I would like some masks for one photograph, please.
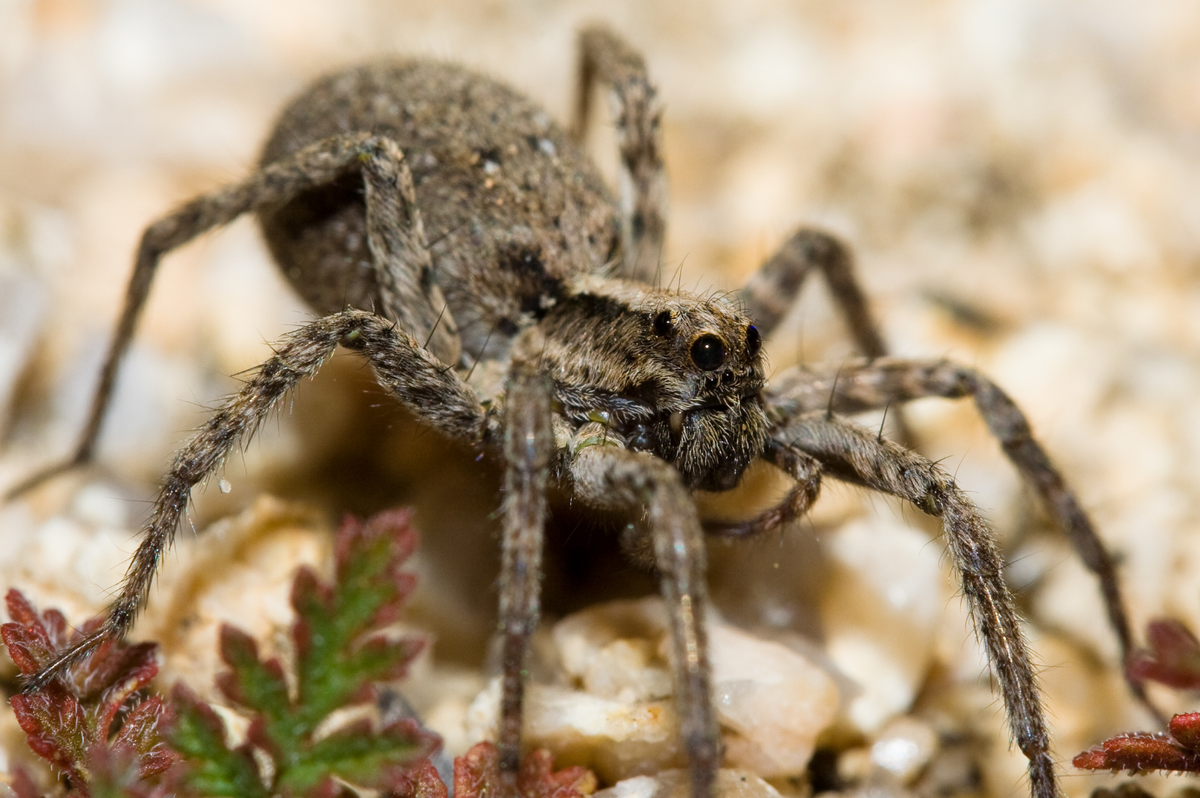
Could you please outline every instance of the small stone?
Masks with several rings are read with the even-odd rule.
[[[870,761],[874,767],[888,772],[903,785],[910,785],[927,765],[939,747],[936,733],[928,724],[909,716],[902,716],[890,722],[876,739],[870,750]]]
[[[636,601],[618,601],[585,610],[561,621],[552,632],[566,687],[534,684],[527,688],[524,733],[527,744],[548,748],[565,761],[588,764],[607,782],[682,764],[668,655],[667,618],[661,600],[654,597]],[[837,707],[837,690],[829,674],[780,643],[761,640],[710,618],[709,637],[715,698],[726,752],[725,763],[770,778],[794,776],[804,773],[818,733],[832,721]],[[499,703],[499,682],[495,679],[468,710],[467,728],[475,735],[494,737]]]
[[[866,780],[870,774],[872,766],[871,755],[871,749],[863,747],[855,747],[842,752],[837,759],[837,775],[839,780],[846,784],[857,784]]]
[[[329,559],[330,532],[320,513],[308,506],[263,496],[244,512],[211,525],[199,536],[180,535],[168,566],[161,571],[153,598],[134,631],[137,638],[157,640],[163,647],[160,677],[167,683],[182,678],[203,697],[210,697],[215,674],[223,668],[216,643],[219,625],[228,622],[251,634],[269,652],[284,646],[294,615],[289,600],[295,570],[302,565],[318,568]]]
[[[610,788],[597,792],[593,798],[686,798],[690,795],[688,773],[683,770],[665,770],[653,776],[639,776],[621,781]],[[780,794],[774,787],[753,773],[736,769],[722,769],[718,773],[713,792],[714,798],[779,798]]]
[[[840,670],[856,682],[861,691],[845,711],[850,722],[865,734],[874,734],[892,717],[907,710],[923,681],[933,656],[937,630],[951,597],[948,576],[942,566],[943,548],[923,533],[885,519],[849,523],[829,540],[828,552],[834,566],[826,582],[830,586],[822,603],[823,626],[827,631],[827,653]]]

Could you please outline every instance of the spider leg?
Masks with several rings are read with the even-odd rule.
[[[620,157],[623,263],[620,276],[656,285],[665,234],[667,202],[667,181],[662,158],[661,109],[656,90],[649,78],[644,58],[608,27],[596,26],[582,29],[579,39],[580,54],[574,119],[571,130],[572,137],[581,145],[585,138],[595,83],[602,81],[611,87],[613,114]]]
[[[495,433],[473,391],[453,372],[408,335],[384,319],[362,311],[349,310],[308,323],[276,343],[275,354],[255,371],[238,393],[230,397],[176,455],[162,486],[115,601],[109,606],[103,626],[72,647],[60,653],[24,686],[27,691],[40,689],[106,641],[126,635],[145,601],[163,555],[171,545],[194,486],[212,475],[236,444],[247,442],[277,402],[298,385],[302,378],[313,376],[338,344],[360,350],[370,362],[380,383],[394,393],[417,417],[454,439],[479,443]]]
[[[821,477],[821,467],[818,460],[784,441],[770,438],[761,456],[790,476],[797,483],[779,504],[765,511],[758,516],[743,522],[704,521],[704,532],[710,535],[729,538],[745,538],[754,537],[778,528],[804,515],[815,502],[819,493]]]
[[[955,398],[972,396],[985,422],[1019,472],[1038,491],[1084,563],[1098,578],[1110,625],[1118,639],[1122,663],[1127,661],[1135,646],[1112,555],[1103,544],[1090,519],[1044,449],[1033,436],[1028,420],[1011,398],[985,376],[974,369],[943,360],[920,361],[896,359],[881,359],[842,365],[837,371],[817,372],[788,371],[776,378],[768,391],[769,412],[784,418],[828,408],[837,413],[856,413],[928,396]],[[1141,682],[1126,671],[1125,676],[1131,692],[1165,727],[1166,719],[1149,699]]]
[[[845,318],[856,344],[867,358],[885,357],[887,349],[877,324],[870,312],[867,300],[856,276],[853,255],[847,246],[833,235],[811,228],[802,228],[794,233],[757,271],[739,294],[745,310],[765,338],[771,334],[794,303],[808,275],[815,269],[822,273],[834,300]]]
[[[584,425],[568,467],[577,498],[590,505],[646,513],[646,526],[651,540],[670,627],[672,662],[682,738],[688,760],[692,798],[709,798],[721,760],[720,736],[714,708],[705,621],[707,603],[705,548],[695,506],[676,469],[649,454],[631,452],[610,440],[607,446],[602,425]]]
[[[1028,650],[1011,595],[1003,580],[1001,560],[990,529],[980,512],[942,469],[915,453],[891,441],[880,439],[877,434],[829,415],[823,410],[794,417],[777,436],[819,460],[827,475],[905,499],[924,512],[941,518],[950,555],[961,581],[979,638],[984,642],[1007,713],[1011,734],[1027,760],[1032,793],[1035,798],[1058,798],[1059,792],[1040,695]]]
[[[859,350],[870,360],[888,355],[887,347],[857,278],[852,251],[838,238],[828,233],[810,228],[802,228],[796,232],[751,278],[740,294],[744,309],[764,337],[769,336],[794,304],[809,274],[815,270],[819,270]],[[901,412],[894,415],[899,440],[910,446],[913,438]]]
[[[410,173],[396,144],[388,139],[360,133],[326,139],[261,169],[247,179],[193,199],[147,227],[142,236],[120,316],[102,368],[85,426],[74,453],[67,459],[34,474],[8,491],[7,500],[91,459],[113,390],[120,361],[129,345],[161,257],[211,229],[229,223],[242,214],[284,202],[313,187],[325,184],[354,169],[362,172],[366,186],[369,247],[373,253],[382,314],[428,344],[428,349],[448,364],[457,364],[460,345],[452,318],[438,316],[445,308],[439,289],[430,280],[431,265]]]
[[[537,331],[531,328],[516,342],[504,400],[504,452],[506,464],[500,585],[499,631],[504,649],[498,741],[502,796],[516,798],[519,763],[525,672],[529,643],[539,621],[546,499],[545,492],[554,443],[551,427],[551,386],[546,375],[537,368],[539,346],[530,343]]]

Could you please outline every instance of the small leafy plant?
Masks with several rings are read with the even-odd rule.
[[[262,659],[253,638],[228,625],[221,627],[219,654],[230,670],[217,677],[217,688],[234,708],[252,718],[244,743],[230,748],[225,727],[217,713],[181,684],[172,691],[172,705],[177,717],[169,741],[190,765],[182,783],[197,795],[266,798],[273,795],[337,795],[339,779],[368,789],[390,791],[402,770],[431,755],[440,741],[409,718],[376,725],[367,717],[339,724],[334,716],[373,707],[376,682],[400,678],[421,647],[419,640],[390,640],[382,630],[397,618],[404,601],[415,585],[415,578],[399,569],[417,545],[406,511],[392,511],[375,516],[366,525],[348,517],[335,540],[335,574],[332,584],[323,584],[309,568],[302,568],[295,577],[290,600],[297,616],[290,630],[293,660],[291,685],[279,658]],[[269,758],[269,767],[263,769],[258,758]]]
[[[108,642],[67,677],[39,691],[15,696],[11,704],[32,749],[64,774],[70,795],[83,797],[107,795],[326,796],[340,794],[342,781],[390,793],[393,787],[417,784],[408,770],[434,752],[440,741],[409,719],[377,724],[366,717],[373,705],[376,682],[401,677],[422,643],[388,638],[386,631],[414,586],[414,577],[399,570],[417,544],[406,511],[378,514],[365,524],[347,518],[336,535],[334,581],[324,585],[311,570],[302,569],[294,579],[291,600],[297,616],[291,628],[292,656],[287,668],[279,658],[262,659],[252,638],[228,625],[220,631],[220,654],[229,670],[217,677],[218,691],[251,720],[244,742],[231,746],[220,715],[182,684],[175,687],[169,702],[146,690],[158,670],[155,643]],[[12,621],[0,628],[6,646],[23,675],[36,673],[56,651],[96,626],[97,620],[72,634],[62,614],[52,609],[40,614],[18,591],[10,591],[6,600]],[[31,780],[21,775],[13,784],[23,798],[35,794]],[[337,717],[359,718],[339,723]]]
[[[38,692],[14,695],[10,704],[32,750],[63,773],[73,794],[87,796],[90,775],[109,765],[135,771],[138,778],[147,779],[165,773],[178,759],[162,739],[161,726],[168,713],[161,696],[141,694],[158,671],[155,643],[128,644],[116,640],[101,646],[84,665]],[[63,614],[53,609],[40,613],[18,590],[9,590],[5,602],[12,622],[0,626],[0,634],[10,655],[23,675],[34,675],[57,651],[95,628],[99,621],[91,621],[78,631],[71,632]],[[32,789],[32,783],[23,777],[15,782],[13,788]]]
[[[527,753],[523,758],[518,772],[517,789],[522,798],[585,798],[595,791],[597,784],[596,776],[585,767],[575,766],[554,773],[551,755],[545,749]],[[485,742],[476,745],[463,756],[456,759],[454,767],[454,798],[490,798],[499,794],[499,754],[494,744]],[[443,785],[443,792],[427,798],[447,798]]]
[[[15,696],[11,705],[32,749],[62,773],[72,798],[156,798],[205,796],[334,798],[349,784],[377,792],[383,798],[448,798],[449,792],[429,759],[440,741],[411,720],[373,721],[377,682],[400,678],[422,646],[418,640],[392,638],[386,633],[416,583],[401,567],[417,545],[408,511],[389,511],[364,523],[348,517],[335,538],[335,573],[332,583],[322,583],[310,569],[301,569],[293,582],[291,602],[297,616],[290,630],[291,658],[262,658],[253,639],[228,624],[220,629],[220,656],[228,669],[217,677],[217,689],[250,723],[244,740],[232,746],[221,715],[186,686],[176,684],[168,701],[148,689],[158,671],[156,643],[109,642],[64,678],[39,691]],[[72,633],[62,613],[52,609],[41,613],[14,589],[6,595],[11,622],[0,627],[0,635],[23,675],[35,674],[61,648],[95,628],[97,620]],[[523,798],[587,798],[597,787],[595,775],[580,766],[554,772],[549,753],[535,750],[522,759],[517,786]],[[499,755],[493,743],[480,743],[453,763],[456,798],[491,798],[500,792]],[[17,769],[11,785],[18,798],[40,798],[27,772]]]
[[[1118,735],[1075,757],[1072,762],[1077,768],[1095,770],[1123,770],[1133,773],[1153,771],[1187,772],[1200,773],[1200,713],[1176,714],[1169,723],[1167,732],[1149,733],[1129,733]],[[1151,621],[1146,635],[1151,648],[1133,653],[1126,666],[1131,674],[1140,678],[1153,680],[1178,689],[1200,689],[1200,641],[1179,621],[1171,619]]]

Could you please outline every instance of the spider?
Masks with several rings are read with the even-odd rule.
[[[1100,583],[1123,654],[1132,643],[1111,557],[1013,401],[984,375],[949,361],[890,359],[855,277],[851,255],[841,241],[808,228],[795,233],[735,297],[656,288],[667,213],[659,102],[642,57],[607,28],[590,27],[580,34],[579,84],[571,134],[513,89],[453,65],[417,59],[356,67],[320,79],[286,108],[264,149],[259,169],[243,181],[191,200],[144,230],[124,305],[80,443],[71,459],[35,475],[11,492],[18,493],[90,459],[121,360],[163,254],[244,213],[257,212],[269,248],[293,286],[322,317],[294,331],[176,455],[104,626],[50,663],[26,688],[38,689],[109,639],[125,635],[136,617],[196,484],[206,479],[304,377],[313,376],[338,345],[361,352],[383,384],[426,425],[504,462],[499,634],[503,652],[500,748],[505,791],[514,794],[527,650],[538,619],[547,486],[554,481],[584,506],[621,512],[632,521],[624,546],[632,557],[656,568],[670,617],[671,659],[693,798],[710,797],[721,756],[705,632],[705,534],[752,538],[805,514],[826,476],[897,496],[940,519],[979,637],[984,641],[1014,739],[1028,760],[1032,794],[1040,798],[1060,795],[1032,662],[988,523],[950,476],[929,460],[842,417],[927,396],[970,397],[1014,464],[1041,495]],[[791,369],[766,384],[762,347],[813,271],[822,273],[864,357],[833,368]],[[755,459],[766,460],[796,483],[778,505],[746,522],[704,525],[690,491],[732,489]],[[609,87],[620,157],[621,192],[618,202],[580,149],[595,87]]]

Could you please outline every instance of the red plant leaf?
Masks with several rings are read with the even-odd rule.
[[[87,716],[79,702],[60,685],[53,684],[40,692],[14,695],[10,703],[17,721],[26,735],[27,743],[35,753],[76,778],[80,777],[80,765],[84,760],[92,736],[87,726]]]
[[[163,732],[165,726],[169,726],[171,717],[161,696],[153,695],[138,703],[125,717],[119,733],[113,742],[113,749],[127,749],[137,754],[138,776],[145,778],[165,772],[180,758],[165,742]]]
[[[1133,773],[1144,771],[1161,770],[1179,772],[1200,772],[1200,753],[1185,749],[1171,736],[1165,733],[1134,733],[1115,736],[1105,741],[1100,745],[1078,755],[1072,761],[1076,768],[1095,770],[1123,770]]]
[[[179,785],[174,778],[178,773],[172,773],[167,778],[147,779],[144,770],[145,761],[132,749],[127,747],[96,745],[89,753],[90,768],[88,789],[93,796],[129,798],[175,798],[180,795]],[[171,763],[178,761],[178,756],[172,756]],[[167,767],[157,773],[166,772]]]
[[[0,637],[3,641],[11,658],[24,676],[32,675],[38,671],[40,662],[48,659],[49,648],[34,629],[27,628],[20,623],[12,622],[0,625]]]
[[[1169,723],[1169,732],[1182,747],[1192,752],[1200,753],[1200,713],[1176,714]]]
[[[427,758],[414,768],[392,770],[389,775],[385,793],[389,798],[448,798],[448,790],[432,763]]]
[[[554,773],[552,756],[547,750],[536,750],[525,755],[518,771],[518,792],[522,798],[585,798],[595,792],[598,780],[590,770],[576,765]],[[500,791],[499,753],[494,743],[484,742],[474,746],[462,757],[456,758],[454,765],[454,798],[490,798]]]
[[[68,775],[75,795],[88,795],[90,776],[106,763],[113,764],[119,760],[147,774],[163,773],[174,761],[156,737],[160,718],[166,710],[157,698],[146,699],[128,711],[118,730],[116,721],[134,694],[148,685],[158,671],[155,643],[130,645],[120,641],[108,641],[66,675],[38,691],[15,695],[10,704],[32,750]],[[100,620],[95,618],[80,629],[71,629],[62,613],[52,609],[38,613],[33,604],[15,589],[6,593],[6,608],[15,620],[0,627],[0,636],[23,674],[36,673],[60,649],[96,627]],[[124,777],[115,770],[107,774],[118,781]]]
[[[595,792],[597,785],[596,776],[589,770],[581,766],[568,767],[557,772],[553,771],[553,757],[548,751],[539,749],[528,753],[523,759],[518,778],[518,787],[524,798],[584,798]]]
[[[1149,650],[1138,650],[1131,654],[1126,664],[1126,670],[1134,678],[1140,680],[1149,679],[1177,689],[1200,689],[1200,642],[1180,621],[1173,619],[1158,619],[1148,623],[1147,636],[1150,646]]]

